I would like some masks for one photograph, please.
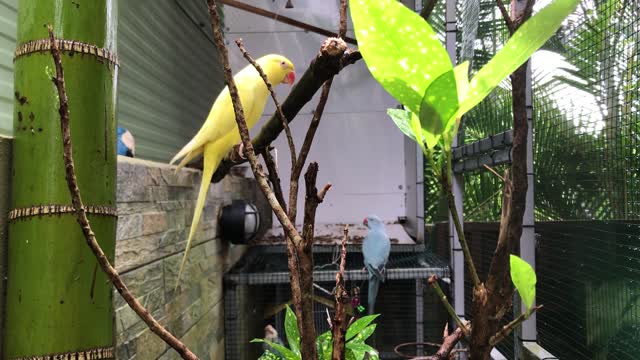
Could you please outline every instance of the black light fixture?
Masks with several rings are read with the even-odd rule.
[[[223,207],[220,221],[222,238],[234,244],[246,244],[253,240],[257,233],[260,225],[260,215],[256,206],[244,200],[233,200],[231,205]]]
[[[292,5],[292,0],[288,0],[285,6],[285,8],[294,8],[293,3]]]

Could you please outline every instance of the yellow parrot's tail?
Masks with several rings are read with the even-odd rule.
[[[226,152],[224,150],[224,141],[215,141],[217,142],[206,144],[204,147],[204,167],[202,175],[202,179],[190,230],[184,254],[177,278],[175,288],[178,287],[186,262],[190,250],[193,237],[197,229],[201,215],[203,210],[206,197],[213,173],[218,166],[222,158]]]

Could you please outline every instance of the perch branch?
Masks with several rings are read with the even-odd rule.
[[[363,58],[357,50],[348,50],[344,42],[328,39],[322,46],[319,53],[311,62],[309,66],[295,85],[281,106],[283,112],[288,121],[293,121],[300,110],[308,103],[327,80],[337,74],[345,67]],[[259,133],[253,140],[254,147],[259,154],[274,141],[283,129],[282,123],[275,113],[261,129]],[[220,181],[228,172],[231,167],[248,161],[238,154],[238,148],[234,147],[225,157],[211,179],[215,182]]]
[[[345,311],[345,303],[348,302],[349,297],[344,285],[344,274],[346,262],[346,245],[348,237],[348,224],[344,228],[343,233],[344,233],[341,245],[341,257],[339,270],[336,274],[335,308],[334,318],[332,322],[333,326],[332,331],[333,346],[332,355],[332,360],[339,360],[344,359],[345,351],[346,316]]]
[[[294,243],[301,243],[302,239],[295,227],[291,222],[280,205],[275,195],[271,190],[264,176],[259,170],[257,156],[250,138],[249,133],[244,115],[237,88],[232,75],[228,54],[220,28],[219,19],[215,0],[208,0],[208,5],[215,44],[219,52],[223,65],[225,79],[231,96],[236,120],[244,148],[257,182],[281,224]]]
[[[458,327],[452,334],[449,334],[448,329],[448,324],[445,325],[442,344],[438,344],[429,342],[411,342],[399,344],[394,348],[394,352],[399,356],[406,359],[417,360],[447,360],[452,359],[454,354],[458,352],[464,352],[468,349],[454,349],[457,343],[461,340],[464,335],[462,328]],[[398,349],[408,346],[416,346],[418,345],[425,345],[439,348],[434,355],[424,356],[414,356],[403,353]]]
[[[220,0],[220,3],[234,7],[251,13],[278,21],[286,24],[329,37],[335,37],[337,34],[333,32],[296,20],[286,16],[269,11],[234,0]],[[358,45],[356,39],[345,37],[346,41],[354,45]]]
[[[59,111],[63,141],[63,155],[66,179],[76,216],[88,245],[94,254],[102,270],[109,278],[111,282],[127,303],[145,323],[148,327],[166,343],[178,352],[183,359],[193,360],[198,359],[184,344],[157,322],[149,312],[130,292],[115,269],[110,263],[97,241],[88,219],[76,178],[71,136],[68,103],[68,99],[65,88],[64,73],[61,61],[60,51],[52,28],[49,24],[48,28],[51,45],[51,53],[53,57],[56,71],[56,76],[52,79],[57,89],[59,97]]]
[[[517,326],[522,322],[528,319],[532,313],[538,311],[543,305],[539,305],[531,308],[531,311],[520,314],[518,317],[501,328],[499,332],[490,338],[490,345],[494,346],[497,344],[510,334],[516,326]]]
[[[433,275],[428,279],[428,284],[435,290],[439,298],[442,302],[450,316],[451,316],[459,327],[463,329],[463,331],[467,337],[469,334],[469,328],[465,325],[457,314],[439,285],[437,276]]]
[[[258,72],[262,78],[267,88],[270,93],[273,100],[276,108],[276,112],[280,119],[282,123],[285,132],[289,147],[291,156],[291,160],[292,164],[296,162],[296,153],[295,146],[289,125],[287,120],[282,111],[280,103],[278,101],[275,93],[272,86],[263,70],[259,64],[253,59],[244,46],[242,39],[236,39],[235,42],[239,48],[242,53],[244,57]]]

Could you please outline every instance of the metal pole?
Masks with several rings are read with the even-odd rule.
[[[464,298],[464,258],[462,250],[451,215],[449,215],[449,226],[451,257],[451,267],[453,274],[453,290],[454,308],[457,314],[460,318],[464,319],[465,315]],[[446,21],[446,48],[453,63],[456,64],[456,39],[457,31],[456,8],[456,0],[447,0],[445,17]],[[459,174],[453,174],[452,183],[454,196],[460,220],[464,223],[462,210],[463,206],[463,177]],[[460,139],[458,137],[454,137],[452,148],[457,147]]]

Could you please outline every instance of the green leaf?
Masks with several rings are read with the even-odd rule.
[[[260,360],[278,360],[282,359],[280,357],[269,350],[265,350],[265,352],[257,359]]]
[[[511,37],[504,46],[471,80],[468,96],[461,105],[458,115],[460,117],[477,105],[505,78],[512,73],[520,66],[554,34],[567,16],[575,10],[580,0],[555,0],[537,13],[522,25]]]
[[[360,318],[351,324],[347,330],[345,337],[345,341],[349,341],[351,339],[355,336],[361,333],[373,320],[379,316],[379,314],[375,314],[371,315],[368,315]]]
[[[454,117],[455,114],[458,109],[458,95],[454,70],[451,69],[438,77],[425,91],[420,108],[419,118],[422,129],[431,134],[437,135],[441,135],[450,118]]]
[[[300,338],[299,331],[297,325],[297,319],[295,314],[292,310],[289,305],[286,306],[285,325],[285,331],[289,347],[292,351],[299,355],[300,355]]]
[[[363,359],[365,353],[369,354],[369,359],[379,359],[379,354],[377,350],[367,344],[363,343],[347,343],[345,347],[353,352],[357,359]]]
[[[362,343],[373,334],[377,325],[376,324],[372,324],[366,327],[354,337],[350,340],[348,342],[358,343]]]
[[[350,349],[345,349],[345,360],[359,360],[356,356],[356,354]]]
[[[423,95],[428,86],[440,75],[453,67],[446,50],[429,24],[416,13],[395,0],[352,0],[349,5],[359,49],[364,60],[375,79],[395,98],[413,112],[419,114]]]
[[[300,355],[295,353],[284,346],[264,339],[254,339],[250,341],[252,342],[250,343],[266,343],[276,351],[278,352],[283,356],[285,360],[301,360],[301,356]]]
[[[319,358],[322,360],[330,360],[332,351],[332,335],[331,331],[326,331],[328,332],[323,333],[316,338],[316,344],[318,351]]]
[[[411,112],[404,109],[388,108],[387,113],[391,118],[400,131],[408,137],[415,141],[417,141],[413,130],[411,124]]]
[[[527,307],[527,312],[531,309],[535,296],[535,287],[537,280],[536,274],[530,265],[519,257],[514,255],[510,255],[510,272],[512,281],[517,290]]]

